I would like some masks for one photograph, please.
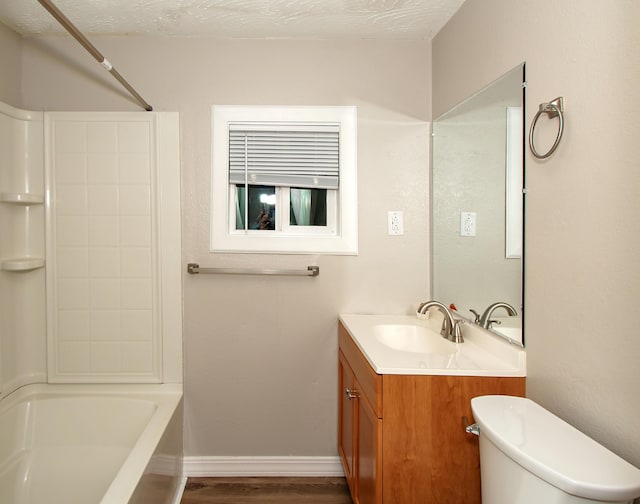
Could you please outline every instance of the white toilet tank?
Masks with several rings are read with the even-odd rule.
[[[627,462],[595,441],[529,399],[509,396],[482,396],[471,399],[472,411],[480,432],[480,455],[482,500],[483,504],[580,504],[604,502],[626,504],[631,500],[640,496],[640,470]]]

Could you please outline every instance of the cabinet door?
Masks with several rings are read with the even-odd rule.
[[[338,447],[346,477],[354,502],[357,502],[356,465],[357,438],[354,429],[356,425],[358,412],[357,405],[357,400],[353,397],[355,394],[355,380],[353,372],[347,362],[341,351],[339,357],[339,420]]]
[[[382,504],[382,420],[377,417],[373,408],[364,395],[360,395],[357,401],[358,405],[356,434],[358,443],[357,448],[357,476],[358,500],[359,504]],[[354,383],[357,390],[361,389],[356,378]]]

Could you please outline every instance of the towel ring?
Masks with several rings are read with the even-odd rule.
[[[564,110],[563,101],[563,97],[559,97],[549,102],[540,104],[539,109],[534,118],[531,125],[529,135],[529,144],[532,154],[538,159],[546,159],[555,151],[559,144],[563,134],[564,126],[564,119],[563,114]],[[559,126],[555,141],[549,151],[544,154],[538,153],[534,145],[534,133],[535,127],[540,116],[545,113],[549,115],[549,118],[553,118],[557,116],[559,121]]]

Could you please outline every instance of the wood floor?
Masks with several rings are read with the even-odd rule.
[[[180,504],[256,504],[260,503],[299,504],[352,504],[345,478],[307,477],[236,477],[230,478],[224,477],[213,477],[209,478],[189,478]]]

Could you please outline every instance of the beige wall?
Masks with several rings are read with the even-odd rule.
[[[228,266],[306,268],[309,263],[321,266],[318,279],[184,275],[185,417],[186,455],[336,455],[337,395],[337,315],[341,312],[375,312],[406,313],[428,294],[428,141],[430,106],[429,42],[393,41],[228,41],[205,39],[102,38],[93,40],[115,66],[157,110],[173,110],[181,113],[183,221],[183,263],[198,262],[203,266]],[[359,252],[357,257],[209,254],[210,108],[212,104],[249,104],[352,105],[358,106]],[[24,105],[31,109],[62,110],[139,110],[105,71],[72,40],[57,37],[24,39]],[[405,235],[395,237],[387,236],[387,210],[404,210]]]
[[[0,100],[15,107],[21,107],[21,38],[13,31],[0,22]]]
[[[640,345],[637,316],[640,287],[639,251],[640,245],[640,180],[638,138],[640,131],[640,60],[638,53],[640,46],[640,2],[632,0],[539,0],[535,2],[514,2],[510,0],[468,0],[433,41],[433,113],[438,114],[522,61],[527,61],[527,108],[525,122],[529,126],[539,103],[564,95],[566,110],[566,130],[558,151],[546,162],[537,161],[527,152],[525,323],[528,371],[528,395],[636,465],[640,465],[640,431],[636,424],[640,414],[640,374],[639,369]],[[553,130],[557,123],[540,122],[541,129]]]

